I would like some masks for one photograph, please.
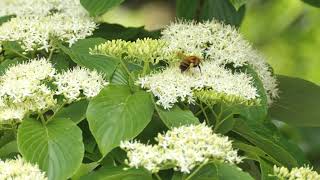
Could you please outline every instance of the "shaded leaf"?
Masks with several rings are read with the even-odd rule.
[[[68,119],[72,120],[74,123],[78,124],[78,123],[86,118],[86,112],[88,105],[89,101],[85,99],[73,103],[67,106],[60,109],[54,116],[54,118],[61,119],[61,118]]]
[[[151,99],[151,95],[144,91],[131,92],[131,90],[128,86],[118,85],[109,85],[101,91],[99,95],[92,99],[88,106],[87,117],[91,131],[97,142],[101,152],[104,156],[114,148],[118,146],[122,140],[127,140],[136,137],[147,125],[151,120],[154,109]]]
[[[291,125],[298,126],[316,127],[320,127],[320,113],[319,109],[320,105],[320,86],[310,82],[302,79],[285,76],[279,75],[277,77],[279,84],[279,99],[272,104],[270,111],[271,117],[277,120],[283,121]]]
[[[112,8],[117,6],[121,4],[124,0],[80,0],[80,2],[85,9],[89,11],[90,15],[94,16],[98,16],[103,14]]]
[[[315,7],[320,7],[320,1],[318,0],[302,0],[302,1],[311,5]]]

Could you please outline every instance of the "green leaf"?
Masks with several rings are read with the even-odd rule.
[[[253,180],[253,179],[248,173],[244,172],[237,167],[233,165],[231,165],[224,163],[218,162],[214,162],[216,163],[211,163],[206,165],[199,170],[190,180],[213,180],[211,179],[218,180]]]
[[[132,169],[124,170],[124,167],[122,166],[118,166],[120,167],[112,167],[114,168],[104,167],[101,168],[97,171],[93,172],[90,174],[81,178],[81,180],[152,180],[152,177],[150,173],[145,170],[137,169]]]
[[[197,8],[200,4],[199,5],[199,0],[176,0],[176,16],[180,19],[192,20],[192,19],[196,18],[197,14]]]
[[[0,25],[1,25],[6,22],[10,20],[10,19],[14,17],[13,15],[10,15],[6,16],[1,16],[0,19]]]
[[[233,131],[240,135],[251,143],[255,145],[266,153],[278,162],[287,167],[301,166],[307,162],[302,151],[295,145],[291,143],[285,138],[281,135],[275,126],[269,122],[249,121],[238,119],[234,127]]]
[[[121,25],[117,24],[101,23],[103,24],[100,24],[98,29],[95,30],[92,37],[96,37],[103,38],[107,40],[120,39],[128,41],[133,41],[139,38],[141,39],[144,38],[149,37],[155,39],[159,38],[161,34],[160,35],[160,31],[147,31],[142,27],[125,27]]]
[[[71,179],[74,180],[78,180],[83,176],[87,175],[88,174],[92,171],[97,167],[99,166],[99,163],[95,162],[91,163],[85,164],[81,164],[80,168],[77,171]]]
[[[302,0],[302,1],[311,5],[315,7],[320,7],[320,0]]]
[[[100,72],[105,74],[107,78],[110,78],[114,72],[119,61],[115,58],[106,56],[98,55],[93,55],[89,54],[89,48],[93,48],[95,44],[96,45],[100,44],[106,40],[99,38],[94,38],[90,39],[86,39],[78,41],[74,46],[70,49],[66,47],[61,44],[58,45],[61,50],[68,55],[69,55],[74,62],[81,66],[83,66],[89,69],[94,69]]]
[[[96,140],[100,150],[103,155],[104,156],[114,148],[118,146],[122,140],[127,140],[136,137],[147,125],[151,120],[154,109],[150,94],[144,91],[131,92],[131,90],[128,86],[118,85],[109,85],[101,91],[99,95],[92,99],[87,110],[87,117],[91,131]]]
[[[230,1],[232,4],[236,9],[237,10],[241,9],[239,8],[246,4],[247,0],[230,0]]]
[[[103,14],[112,8],[117,6],[121,4],[124,0],[80,0],[80,2],[85,9],[89,11],[90,15],[94,16],[98,16]]]
[[[156,107],[156,109],[161,119],[165,125],[169,128],[179,127],[180,126],[194,124],[200,124],[200,123],[197,117],[194,116],[194,115],[191,111],[186,109],[186,110],[181,109],[180,107],[176,105],[172,108],[170,110],[166,110],[159,106],[155,105]]]
[[[41,169],[47,172],[49,180],[61,180],[71,177],[80,166],[84,155],[84,148],[81,131],[73,122],[67,119],[56,119],[45,125],[33,119],[24,119],[19,127],[17,137],[18,147],[20,152],[25,159],[33,163],[37,163]]]
[[[271,175],[274,173],[273,169],[273,165],[270,163],[261,158],[259,158],[260,167],[261,171],[261,180],[278,180],[278,178],[270,176]]]
[[[320,127],[320,113],[319,109],[320,105],[320,86],[310,82],[302,79],[285,76],[280,75],[277,77],[279,84],[279,99],[272,104],[270,111],[271,117],[277,120],[283,121],[291,125],[297,126],[314,127]]]
[[[11,154],[15,154],[17,153],[18,155],[19,151],[17,145],[17,141],[15,140],[13,141],[12,141],[2,146],[1,145],[0,152],[0,158],[2,159],[7,157],[11,155]]]
[[[60,117],[60,119],[64,118],[65,119],[69,119],[73,121],[73,122],[77,124],[86,118],[86,112],[88,105],[89,101],[84,99],[73,103],[67,106],[60,109],[54,116],[54,118],[59,119]]]
[[[72,61],[69,56],[63,53],[55,53],[50,60],[50,61],[53,65],[55,69],[59,72],[63,72],[68,70],[70,65],[70,61],[71,63]]]
[[[228,24],[239,27],[241,23],[245,13],[245,9],[246,8],[242,7],[237,11],[229,1],[225,0],[206,0],[202,6],[203,8],[200,15],[201,20],[210,20],[214,18]]]

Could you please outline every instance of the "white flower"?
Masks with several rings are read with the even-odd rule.
[[[177,52],[181,52],[187,55],[194,55],[204,59],[204,61],[211,61],[220,66],[231,65],[236,68],[246,65],[251,65],[258,74],[268,95],[268,99],[269,103],[278,96],[278,92],[276,80],[272,75],[267,64],[262,56],[254,50],[248,42],[244,40],[237,30],[233,27],[229,25],[225,25],[216,21],[215,21],[201,23],[183,22],[174,23],[168,26],[162,33],[162,39],[166,41],[168,44],[164,51],[168,53]]]
[[[137,168],[139,167],[143,167],[154,173],[166,167],[174,167],[175,170],[186,173],[190,173],[191,170],[197,166],[212,161],[219,161],[232,164],[236,164],[242,162],[242,157],[237,156],[237,151],[232,148],[232,142],[226,137],[218,134],[214,134],[211,128],[203,124],[198,125],[194,125],[178,127],[171,130],[164,134],[159,134],[156,140],[159,143],[155,145],[146,145],[136,142],[132,142],[126,141],[121,143],[121,148],[127,151],[128,160],[127,161],[128,166]]]
[[[255,100],[258,96],[256,88],[253,85],[251,77],[244,73],[234,73],[218,65],[211,61],[204,61],[201,66],[201,72],[197,71],[197,69],[190,69],[191,71],[182,73],[177,66],[173,66],[166,69],[159,73],[140,78],[137,82],[143,88],[147,89],[153,93],[158,99],[157,103],[167,109],[171,108],[173,105],[179,101],[186,101],[189,103],[193,103],[195,99],[193,91],[195,90],[208,89],[212,90],[218,93],[224,94],[227,96],[232,96],[241,97],[246,100]]]
[[[50,40],[55,38],[68,43],[70,46],[80,39],[84,39],[85,37],[90,36],[96,27],[96,25],[77,0],[68,0],[64,1],[60,0],[31,0],[26,4],[26,0],[17,0],[3,7],[9,15],[10,13],[18,15],[0,26],[0,41],[17,41],[21,43],[22,47],[25,51],[31,51],[44,49],[47,51],[51,47]]]
[[[290,172],[286,167],[280,167],[274,166],[274,172],[273,176],[275,176],[279,178],[279,179],[288,180],[320,180],[320,175],[315,171],[313,171],[313,169],[307,166],[305,167],[296,168],[292,168]]]
[[[18,159],[4,161],[0,160],[0,179],[3,180],[46,180],[48,179],[45,174],[45,173],[40,170],[38,166],[39,165],[34,165],[26,161],[20,157],[16,158]]]
[[[91,98],[97,95],[104,86],[108,84],[103,78],[104,78],[104,76],[96,71],[95,70],[91,71],[87,69],[78,67],[68,71],[61,74],[57,74],[55,77],[55,82],[54,82],[57,86],[57,90],[56,94],[58,95],[62,95],[66,98],[69,103],[77,100],[81,98],[82,92],[85,97],[90,98]]]
[[[52,79],[55,74],[55,70],[52,65],[44,58],[39,59],[34,59],[24,63],[13,66],[9,68],[5,71],[4,75],[0,76],[0,120],[22,120],[25,114],[32,112],[37,112],[45,110],[51,107],[55,106],[56,102],[54,99],[54,93],[44,82]]]

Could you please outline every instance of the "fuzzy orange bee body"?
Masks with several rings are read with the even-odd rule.
[[[201,69],[200,64],[202,60],[199,57],[195,56],[185,56],[181,62],[179,67],[182,73],[183,72],[184,72],[188,70],[193,67],[193,68],[198,67],[201,73]]]

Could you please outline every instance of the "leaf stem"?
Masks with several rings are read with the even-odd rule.
[[[45,124],[47,123],[44,117],[42,112],[38,112],[38,114],[43,125],[47,125]]]
[[[199,104],[202,111],[205,117],[206,123],[208,125],[210,125],[210,122],[208,117],[203,106],[201,102],[199,103],[201,104]]]
[[[202,163],[199,167],[198,165],[197,169],[194,169],[196,170],[192,172],[185,180],[190,180],[193,176],[197,174],[200,169],[205,165],[208,163],[206,162]]]
[[[145,76],[149,71],[150,67],[149,62],[144,62],[143,70],[142,75]]]
[[[129,77],[129,79],[130,77],[133,82],[134,80],[134,78],[130,72],[125,64],[121,58],[119,58],[120,63],[121,65],[125,70]]]
[[[155,176],[158,180],[162,180],[162,179],[158,174],[158,173],[153,174],[155,175]]]

